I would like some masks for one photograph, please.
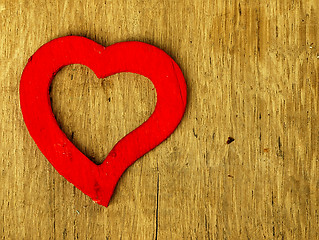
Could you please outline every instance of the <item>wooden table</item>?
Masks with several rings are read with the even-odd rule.
[[[319,40],[318,36],[319,4],[317,0],[248,1],[200,0],[127,0],[44,1],[36,0],[0,0],[0,169],[0,238],[5,239],[318,239],[319,227],[319,163],[318,158],[319,136],[318,112],[319,104]],[[166,51],[181,67],[188,85],[188,105],[182,122],[170,138],[140,159],[125,172],[118,185],[108,208],[98,205],[58,174],[38,149],[28,132],[23,120],[19,104],[19,80],[29,57],[43,44],[55,38],[68,35],[78,35],[87,37],[105,46],[118,42],[136,40],[152,44]],[[149,79],[132,73],[121,73],[99,80],[90,69],[79,65],[71,65],[59,71],[51,87],[52,108],[62,129],[80,150],[96,163],[101,163],[116,142],[147,119],[155,108],[156,94]],[[229,137],[236,139],[231,144],[226,143]]]

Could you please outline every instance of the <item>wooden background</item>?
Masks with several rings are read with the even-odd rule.
[[[184,0],[88,0],[84,1],[62,0],[0,0],[0,167],[0,236],[4,239],[319,239],[319,163],[318,159],[319,135],[319,87],[318,83],[319,65],[319,0]],[[58,174],[38,149],[26,129],[19,106],[19,80],[28,59],[39,47],[52,39],[67,35],[78,35],[87,37],[105,46],[122,41],[138,40],[152,44],[164,50],[180,65],[188,84],[188,105],[182,122],[170,138],[138,161],[125,172],[118,185],[108,208],[98,205]],[[145,121],[152,112],[156,103],[156,94],[150,81],[136,74],[124,73],[98,80],[91,70],[79,65],[70,65],[59,72],[52,85],[51,93],[53,110],[62,129],[83,153],[96,162],[101,162],[117,141]],[[230,144],[225,144],[229,136],[236,140]]]

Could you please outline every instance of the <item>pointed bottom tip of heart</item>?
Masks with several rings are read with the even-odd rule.
[[[92,199],[93,201],[94,202],[98,204],[107,208],[108,207],[110,202],[110,198],[106,199]]]

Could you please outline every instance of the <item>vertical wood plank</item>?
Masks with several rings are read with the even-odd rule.
[[[0,235],[2,239],[260,239],[317,239],[319,231],[318,151],[319,131],[318,123],[318,24],[319,2],[315,0],[285,0],[279,1],[223,0],[162,0],[125,0],[84,1],[0,0],[0,142],[1,166],[0,181],[2,185],[0,192]],[[108,208],[97,205],[58,174],[37,148],[25,127],[19,105],[19,80],[28,58],[43,44],[55,38],[73,34],[87,37],[105,46],[122,41],[138,40],[152,44],[166,51],[180,65],[188,84],[188,105],[184,119],[171,137],[138,161],[124,173]],[[103,79],[97,79],[89,69],[78,65],[70,65],[59,72],[52,85],[51,92],[53,110],[61,127],[70,139],[93,161],[100,163],[118,140],[145,120],[153,111],[156,101],[156,95],[150,82],[142,76],[126,73],[122,73]],[[229,136],[236,140],[226,145]]]

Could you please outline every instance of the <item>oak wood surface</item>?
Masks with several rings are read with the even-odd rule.
[[[318,154],[319,140],[318,107],[319,41],[318,36],[319,0],[248,0],[244,1],[226,0],[85,0],[81,1],[63,0],[0,0],[0,184],[0,235],[2,239],[319,239],[319,162]],[[150,43],[166,51],[181,67],[188,85],[188,105],[182,122],[170,138],[140,159],[125,172],[118,185],[108,208],[98,205],[58,174],[37,148],[24,124],[19,104],[19,80],[28,59],[41,45],[55,38],[67,35],[78,35],[87,37],[105,46],[118,42],[135,40]],[[118,140],[145,121],[155,108],[156,93],[149,79],[130,73],[121,73],[99,80],[90,69],[79,65],[70,65],[59,71],[51,86],[52,108],[61,127],[74,144],[94,162],[100,163]],[[226,143],[229,137],[235,138],[230,144]]]

